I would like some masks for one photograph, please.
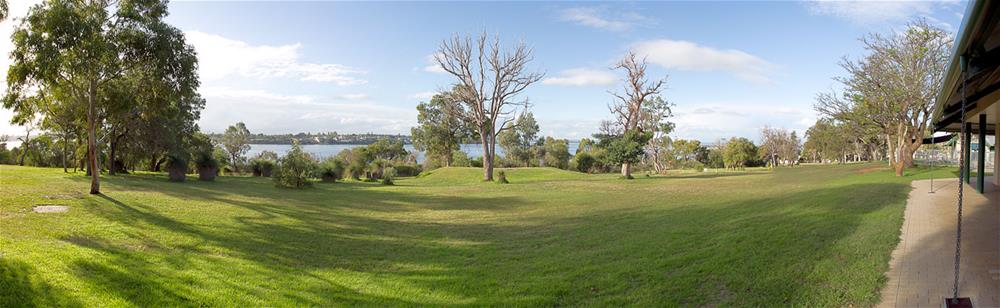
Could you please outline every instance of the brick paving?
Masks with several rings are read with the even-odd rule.
[[[886,274],[889,280],[881,295],[881,307],[942,307],[944,297],[951,297],[953,288],[955,234],[958,179],[934,180],[934,193],[930,193],[930,180],[914,181],[905,211],[905,220],[902,228],[901,241],[893,252],[889,270]],[[996,186],[988,185],[986,194],[979,194],[972,186],[966,185],[965,191],[959,297],[971,297],[975,307],[1000,307],[1000,194]]]

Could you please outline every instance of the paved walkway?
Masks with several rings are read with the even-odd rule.
[[[900,243],[893,252],[888,274],[889,282],[882,292],[881,307],[942,307],[944,297],[951,297],[953,288],[955,235],[957,195],[958,188],[957,179],[934,180],[934,193],[929,193],[931,186],[929,180],[913,181],[914,190],[909,195]],[[1000,307],[1000,194],[995,186],[988,185],[987,194],[980,194],[966,184],[965,193],[961,262],[960,297],[971,297],[976,307]]]

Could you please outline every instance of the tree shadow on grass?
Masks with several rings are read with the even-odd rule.
[[[52,286],[38,277],[37,272],[33,266],[25,262],[0,256],[0,307],[78,307],[82,305],[63,291]]]
[[[112,263],[125,266],[112,268],[105,262],[79,262],[75,267],[94,285],[127,289],[118,295],[140,304],[180,304],[196,298],[212,305],[252,304],[248,297],[267,303],[289,302],[302,305],[569,305],[742,305],[757,306],[822,304],[836,306],[872,304],[870,298],[857,298],[851,284],[877,285],[895,239],[879,238],[869,245],[843,243],[858,232],[877,234],[883,229],[898,232],[898,224],[884,222],[885,228],[862,227],[862,220],[876,218],[895,219],[902,207],[885,208],[904,198],[909,186],[897,183],[874,183],[825,187],[750,198],[734,203],[699,201],[700,206],[667,205],[669,198],[633,207],[581,208],[579,213],[522,217],[515,224],[501,221],[450,221],[445,211],[476,208],[485,213],[508,211],[517,206],[543,206],[521,197],[440,196],[393,189],[373,189],[360,183],[277,194],[260,181],[240,179],[240,185],[217,184],[162,186],[158,183],[111,183],[118,189],[164,193],[177,202],[194,199],[232,207],[239,214],[219,217],[216,224],[162,208],[164,204],[147,204],[124,197],[106,196],[96,202],[96,214],[110,221],[133,226],[138,230],[126,234],[129,241],[152,248],[130,249],[128,245],[99,239],[64,238],[69,243],[104,252]],[[370,213],[396,215],[418,210],[445,213],[440,219],[392,219]],[[171,269],[195,268],[209,278],[196,283]],[[241,295],[226,299],[201,299],[214,288]],[[828,276],[816,275],[832,269],[864,273]],[[233,273],[234,262],[245,272]],[[100,203],[111,203],[115,208],[101,208]]]

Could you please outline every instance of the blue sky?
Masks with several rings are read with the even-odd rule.
[[[953,33],[959,27],[966,2],[693,2],[583,3],[492,2],[488,3],[428,2],[171,2],[169,22],[183,30],[199,53],[202,81],[201,93],[208,100],[200,124],[203,131],[219,132],[234,122],[243,121],[253,132],[342,132],[408,133],[416,118],[415,105],[436,91],[450,87],[452,77],[433,68],[431,58],[441,41],[454,34],[469,35],[485,31],[499,35],[508,44],[522,40],[534,49],[535,59],[530,66],[546,74],[546,79],[525,91],[544,134],[575,140],[595,133],[600,121],[611,117],[606,107],[613,97],[606,92],[620,87],[621,74],[607,68],[630,48],[649,58],[651,77],[668,77],[664,98],[675,104],[676,137],[697,139],[708,142],[731,136],[757,137],[759,128],[766,125],[804,131],[818,117],[812,109],[815,94],[838,86],[831,78],[843,73],[836,63],[844,56],[858,57],[863,54],[858,38],[867,33],[901,30],[911,18],[925,18]],[[0,133],[23,134],[23,130],[4,124]],[[4,22],[1,35],[8,37],[12,22]],[[24,14],[20,4],[13,3],[12,15]],[[3,53],[9,52],[9,39],[0,48]],[[10,111],[2,111],[0,120],[7,121]]]

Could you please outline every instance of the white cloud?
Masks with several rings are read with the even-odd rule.
[[[560,11],[560,19],[581,25],[594,28],[613,31],[622,31],[629,30],[637,24],[648,21],[650,19],[636,13],[621,13],[615,14],[603,7],[574,7]]]
[[[751,102],[719,102],[715,103],[707,103],[680,105],[674,108],[675,116],[669,120],[676,124],[676,128],[672,135],[678,138],[689,139],[695,139],[711,143],[723,138],[738,137],[744,137],[754,140],[759,140],[759,128],[766,126],[795,130],[801,138],[805,130],[813,124],[815,117],[814,112],[806,108],[798,108],[783,106],[775,106],[763,103]]]
[[[938,1],[854,1],[821,0],[804,3],[812,14],[832,16],[845,19],[852,22],[864,25],[888,22],[898,22],[905,21],[914,16],[928,16],[938,7],[949,3]]]
[[[432,54],[425,57],[426,60],[429,64],[421,69],[426,72],[437,73],[447,73],[436,61],[435,57],[437,53],[433,54]]]
[[[332,82],[338,85],[351,85],[367,83],[363,80],[354,76],[365,73],[353,68],[338,64],[304,62],[300,59],[302,46],[300,43],[276,46],[264,45],[254,45],[244,42],[198,31],[186,31],[185,35],[188,42],[194,46],[199,58],[199,69],[201,77],[208,80],[217,80],[234,75],[252,78],[295,78],[302,81]]]
[[[614,84],[617,80],[616,76],[607,69],[602,70],[582,68],[563,70],[558,76],[546,78],[542,81],[542,84],[550,85],[571,86],[606,86]]]
[[[411,98],[421,100],[429,100],[435,95],[439,93],[435,91],[427,91],[425,92],[421,92],[410,95],[409,98]]]
[[[339,95],[338,98],[349,100],[364,100],[370,98],[369,94],[363,93],[353,93],[351,94],[347,94]]]
[[[756,56],[740,50],[730,49],[718,49],[699,45],[693,42],[663,39],[638,42],[631,47],[640,55],[646,56],[649,62],[671,69],[694,71],[724,71],[746,80],[757,83],[771,83],[772,79],[768,76],[774,69],[774,65]]]
[[[226,87],[205,87],[200,90],[207,102],[199,123],[202,130],[212,132],[220,132],[233,122],[244,121],[252,132],[273,133],[335,131],[346,132],[408,133],[410,127],[415,125],[416,114],[414,110],[386,106],[375,103],[339,103],[329,99],[306,95],[286,95],[260,90],[237,89]]]

